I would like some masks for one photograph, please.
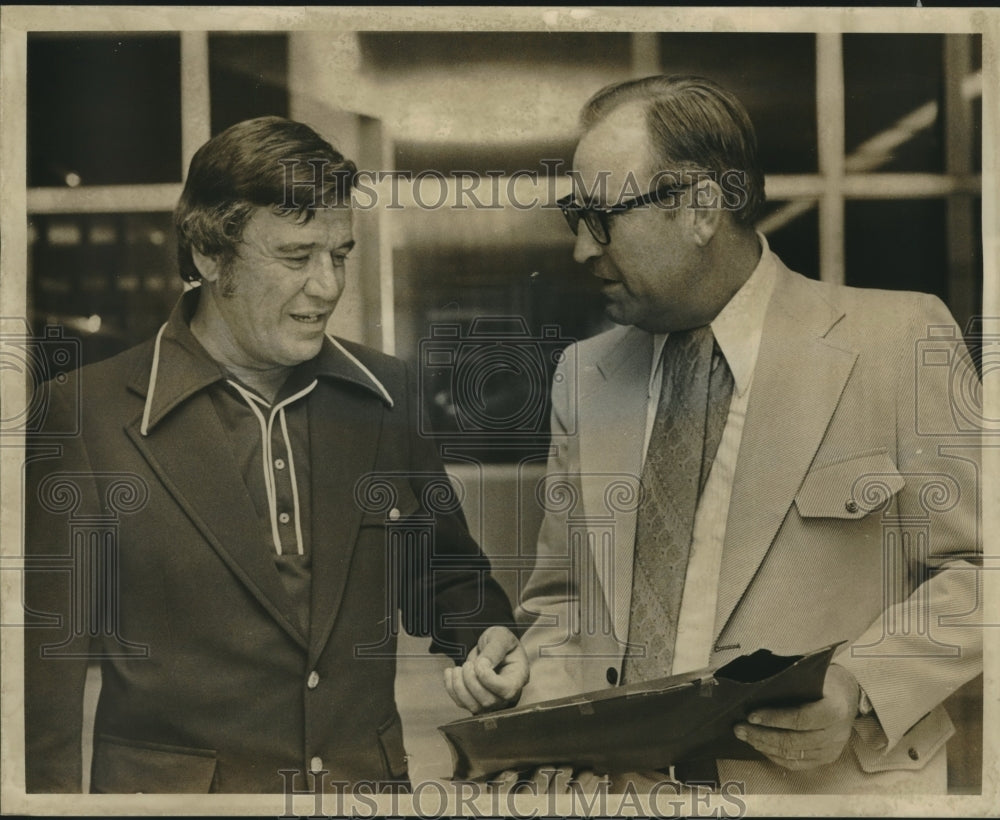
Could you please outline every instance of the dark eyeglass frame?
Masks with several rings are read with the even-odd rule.
[[[691,184],[678,186],[666,186],[656,189],[636,198],[625,201],[616,205],[602,207],[582,205],[574,202],[574,194],[569,194],[560,198],[556,202],[574,235],[578,234],[579,223],[582,218],[595,241],[604,247],[610,243],[610,229],[609,216],[625,213],[631,210],[654,203],[660,203],[666,194],[681,192]]]

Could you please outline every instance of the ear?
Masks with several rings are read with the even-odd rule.
[[[219,279],[221,272],[221,267],[217,257],[209,256],[206,255],[196,248],[192,246],[191,251],[194,264],[204,280],[210,283],[214,283]]]
[[[717,182],[706,176],[700,178],[692,187],[691,192],[692,202],[689,212],[691,216],[691,229],[695,243],[700,247],[706,247],[721,227],[723,216],[724,201],[721,189]]]

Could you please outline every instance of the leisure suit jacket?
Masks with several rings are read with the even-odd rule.
[[[196,393],[141,430],[154,350],[151,342],[70,375],[65,384],[50,383],[45,428],[28,442],[26,493],[26,642],[25,671],[27,791],[70,792],[81,789],[81,704],[88,658],[100,658],[103,682],[96,718],[91,790],[109,792],[279,792],[291,785],[302,790],[312,785],[305,772],[319,767],[328,781],[407,783],[407,766],[394,692],[397,613],[409,632],[433,637],[432,649],[461,659],[489,623],[512,623],[511,607],[469,534],[440,462],[417,428],[416,391],[404,363],[347,341],[336,344],[337,374],[319,378],[309,403],[311,478],[311,619],[305,631],[260,533],[258,518],[207,391]]]
[[[718,666],[763,646],[779,654],[795,654],[846,640],[835,661],[850,669],[874,704],[875,714],[856,719],[852,739],[837,762],[809,771],[791,771],[765,761],[718,761],[720,778],[744,782],[748,791],[803,793],[942,789],[944,785],[944,744],[954,730],[940,702],[982,669],[977,559],[980,550],[976,376],[953,318],[935,296],[830,286],[792,273],[775,258],[779,272],[767,313],[738,457],[723,549],[710,666]],[[548,506],[539,537],[536,568],[523,591],[518,615],[532,673],[521,703],[611,687],[619,681],[628,633],[636,518],[653,344],[651,335],[634,327],[619,327],[570,347],[553,383],[552,446],[545,496]]]

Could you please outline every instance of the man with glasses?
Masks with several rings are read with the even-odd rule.
[[[854,289],[809,280],[785,267],[754,227],[764,202],[764,180],[750,117],[735,96],[709,80],[693,77],[652,77],[605,87],[586,104],[574,164],[574,193],[559,203],[576,239],[574,258],[600,280],[607,316],[620,326],[570,347],[553,383],[553,452],[547,476],[551,504],[540,531],[536,569],[524,588],[518,612],[532,669],[521,704],[713,667],[762,648],[787,656],[841,642],[826,676],[822,699],[807,704],[768,704],[731,728],[750,760],[677,761],[672,772],[611,773],[616,789],[662,781],[740,783],[749,792],[946,791],[945,743],[954,730],[941,701],[981,670],[981,633],[976,625],[978,529],[975,434],[958,427],[947,380],[957,366],[976,376],[951,315],[935,296]],[[953,364],[949,369],[917,355],[929,336]]]

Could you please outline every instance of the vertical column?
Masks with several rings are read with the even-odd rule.
[[[659,36],[658,32],[637,32],[631,34],[631,70],[632,76],[638,78],[661,73],[662,69],[660,59]]]
[[[824,192],[819,203],[820,277],[823,281],[840,284],[844,283],[844,206],[843,189],[845,141],[844,136],[845,101],[842,44],[842,34],[834,33],[816,35],[818,161],[820,174],[823,178]]]
[[[945,86],[944,101],[945,171],[952,179],[960,182],[969,178],[972,172],[972,154],[973,148],[970,101],[962,94],[962,84],[971,67],[970,35],[955,35],[944,36],[944,70]],[[963,328],[976,311],[976,272],[973,268],[974,253],[972,246],[974,231],[972,195],[963,191],[951,194],[947,200],[948,296],[949,309]]]
[[[66,608],[68,631],[61,643],[43,645],[43,657],[87,657],[91,660],[114,657],[149,657],[149,646],[129,641],[122,636],[119,532],[121,515],[140,512],[148,500],[148,489],[142,477],[128,473],[105,474],[101,477],[107,481],[104,491],[107,512],[93,514],[81,513],[83,494],[78,473],[53,473],[39,487],[39,501],[48,511],[55,514],[68,514],[70,553],[66,562],[47,560],[41,571],[70,571],[69,597]]]
[[[211,137],[208,32],[181,32],[181,104],[182,158],[181,179],[185,176],[192,157],[199,147]]]
[[[378,185],[380,201],[367,215],[367,224],[364,235],[365,253],[361,274],[363,303],[366,307],[365,342],[391,355],[395,353],[394,274],[392,260],[392,243],[388,223],[394,212],[385,210],[385,185]],[[377,172],[391,172],[394,168],[393,146],[380,119],[361,115],[359,166]]]
[[[893,657],[959,657],[961,647],[936,638],[933,632],[931,591],[927,583],[933,572],[931,549],[932,539],[945,537],[947,522],[936,523],[955,506],[961,493],[958,483],[948,475],[929,473],[903,473],[904,482],[916,492],[921,508],[901,515],[887,503],[892,496],[881,475],[873,474],[858,480],[851,494],[868,510],[886,506],[882,516],[883,599],[882,634],[874,643],[852,646],[852,657],[886,658]]]
[[[384,187],[375,185],[374,175],[391,167],[391,145],[380,120],[370,115],[372,90],[361,69],[362,58],[356,32],[331,34],[299,30],[289,35],[288,70],[290,117],[310,125],[364,172],[362,181],[366,190],[355,198],[354,227],[357,246],[349,258],[347,286],[327,327],[328,332],[393,353],[395,340],[392,283],[392,257],[386,225],[389,214],[384,212]]]

